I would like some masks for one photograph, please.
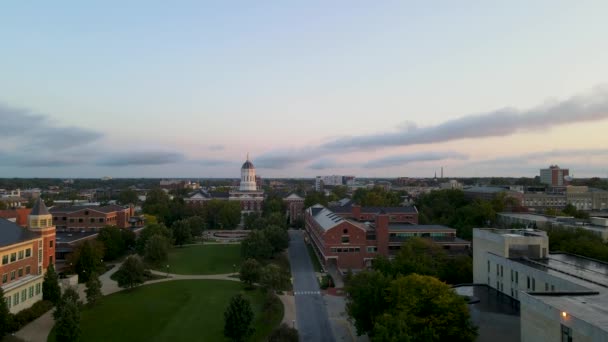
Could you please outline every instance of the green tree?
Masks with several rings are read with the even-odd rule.
[[[248,288],[252,288],[254,283],[258,282],[260,278],[261,274],[261,267],[260,263],[256,260],[251,258],[243,262],[239,274],[239,278]]]
[[[345,186],[340,185],[332,188],[331,192],[334,194],[337,199],[342,199],[346,197],[347,196],[348,188]]]
[[[175,245],[179,246],[183,246],[185,244],[192,242],[192,235],[189,222],[186,220],[178,220],[180,221],[175,221],[171,227]]]
[[[57,272],[56,274],[53,264],[50,264],[44,277],[42,288],[43,290],[43,300],[47,300],[51,302],[56,305],[58,304],[61,298],[61,291],[59,285]]]
[[[164,236],[160,235],[153,235],[148,241],[145,248],[144,259],[148,264],[156,266],[160,265],[164,263],[168,260],[168,252],[170,244],[168,240]]]
[[[472,258],[468,255],[458,255],[456,256],[447,258],[439,278],[446,283],[455,285],[458,284],[473,283],[473,262]]]
[[[90,305],[94,305],[97,301],[102,296],[101,289],[102,285],[96,272],[89,277],[89,279],[86,284],[86,288],[85,290],[87,301]]]
[[[272,225],[277,226],[281,228],[287,228],[287,219],[284,213],[282,212],[273,212],[268,215],[267,218],[268,225]]]
[[[1,201],[0,202],[0,210],[4,210],[8,209],[7,204],[5,202]]]
[[[187,219],[190,229],[190,231],[193,237],[201,237],[204,231],[205,227],[205,221],[203,217],[199,216],[192,216]]]
[[[120,287],[129,289],[144,283],[145,279],[145,267],[139,256],[135,255],[130,255],[132,256],[127,257],[115,275],[117,282]]]
[[[249,301],[242,295],[238,294],[232,298],[229,305],[224,314],[224,336],[235,342],[241,342],[245,341],[253,334],[254,330],[251,326],[254,318],[254,314]]]
[[[282,323],[279,327],[274,330],[269,337],[268,342],[299,342],[299,335],[297,330],[284,323]]]
[[[322,206],[327,206],[328,202],[327,198],[323,192],[311,191],[305,196],[305,200],[304,202],[305,208],[308,208],[314,205],[319,204],[324,205]]]
[[[151,237],[155,235],[160,235],[165,237],[170,242],[172,238],[171,235],[171,231],[163,224],[149,224],[140,232],[139,236],[136,241],[136,249],[139,254],[142,255],[144,254],[146,244]]]
[[[61,310],[57,309],[56,313],[60,312],[55,318],[56,322],[55,327],[55,337],[57,341],[63,341],[70,342],[79,340],[81,335],[80,324],[80,308],[78,302],[69,297],[62,298]]]
[[[74,271],[78,274],[79,282],[87,282],[91,274],[99,271],[102,269],[103,247],[98,241],[92,240],[86,240],[76,247],[69,259],[71,264],[73,265]]]
[[[105,226],[100,230],[96,239],[103,244],[104,248],[103,249],[104,252],[103,257],[104,260],[109,261],[114,260],[122,256],[127,250],[127,242],[125,238],[127,234],[123,234],[123,229],[119,228],[116,226]]]
[[[436,276],[440,275],[446,262],[447,254],[439,245],[428,239],[415,237],[406,240],[392,263],[393,277],[398,274],[407,275],[413,273]]]
[[[4,291],[0,286],[0,341],[9,331],[8,327],[9,325],[9,321],[11,317],[9,309],[7,303],[4,298]]]
[[[265,238],[266,238],[272,247],[272,253],[276,254],[281,252],[288,248],[289,242],[289,236],[287,230],[281,227],[274,225],[272,225],[267,227],[267,228],[263,230]]]
[[[243,258],[253,258],[259,260],[264,260],[269,258],[272,256],[273,248],[272,246],[266,237],[264,231],[254,230],[241,242],[241,249]]]
[[[391,304],[382,314],[377,317],[371,336],[372,342],[398,341],[429,342],[436,341],[448,341],[465,342],[474,341],[477,336],[477,328],[472,324],[465,301],[447,285],[434,277],[412,274],[405,277],[400,277],[392,281],[386,292],[386,301]]]
[[[282,198],[281,198],[275,194],[270,194],[264,201],[262,210],[263,216],[268,216],[273,213],[281,213],[281,214],[286,212],[286,205]]]
[[[156,216],[164,222],[164,218],[168,216],[170,211],[169,206],[170,199],[167,193],[163,190],[159,188],[156,188],[149,191],[146,195],[146,199],[142,205],[142,209],[144,213]]]
[[[261,230],[267,227],[268,225],[268,219],[264,217],[257,217],[252,223],[250,229],[257,230]]]
[[[62,294],[58,303],[56,306],[56,310],[52,313],[56,321],[62,316],[64,307],[66,303],[71,302],[76,303],[79,308],[82,304],[80,297],[76,288],[72,287],[67,287]]]
[[[276,264],[271,263],[262,268],[260,276],[260,283],[264,289],[272,292],[283,289],[286,285],[289,280],[289,275],[285,272]]]
[[[245,229],[253,229],[253,223],[254,223],[256,219],[260,218],[260,215],[256,213],[245,213],[243,217],[243,221]]]
[[[345,290],[347,294],[346,312],[353,320],[358,335],[369,333],[373,330],[376,318],[388,309],[389,303],[386,299],[385,292],[390,283],[390,278],[379,272],[373,271],[363,271],[353,275],[349,281],[345,284]]]
[[[118,202],[123,205],[133,204],[137,204],[138,202],[138,195],[136,191],[130,189],[126,189],[126,190],[121,191],[118,197]]]
[[[398,206],[401,202],[401,194],[397,192],[386,191],[383,187],[375,187],[371,189],[360,188],[356,190],[353,195],[353,201],[362,206]]]

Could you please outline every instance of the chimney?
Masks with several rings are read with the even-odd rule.
[[[378,254],[387,257],[389,256],[388,252],[389,232],[388,234],[389,216],[386,214],[382,213],[377,215],[375,219],[376,239],[377,244]]]
[[[352,215],[354,219],[360,219],[361,213],[361,206],[359,205],[352,205]]]

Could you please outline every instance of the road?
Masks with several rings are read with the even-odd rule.
[[[303,231],[290,231],[289,256],[293,280],[293,285],[296,307],[297,327],[301,342],[335,342],[324,301],[319,288],[318,282],[315,276],[315,272],[309,257],[307,249],[303,237]]]

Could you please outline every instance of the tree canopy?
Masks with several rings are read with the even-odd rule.
[[[141,284],[145,281],[145,267],[140,257],[136,255],[131,256],[127,257],[117,272],[116,271],[115,277],[119,286],[125,288],[131,288]]]
[[[399,206],[402,201],[401,197],[401,193],[393,191],[387,191],[382,187],[375,187],[371,189],[361,188],[357,189],[354,193],[352,198],[354,202],[362,206],[383,206],[392,207]]]
[[[47,300],[51,302],[56,305],[59,301],[61,297],[61,291],[59,286],[58,277],[53,265],[51,264],[48,268],[46,273],[44,277],[42,288],[43,288],[43,300]]]
[[[224,314],[224,336],[235,342],[241,342],[245,341],[253,334],[254,330],[251,326],[254,318],[254,314],[249,301],[242,295],[238,294],[232,298]]]

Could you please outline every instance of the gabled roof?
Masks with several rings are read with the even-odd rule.
[[[117,211],[122,211],[126,209],[125,207],[117,205],[99,206],[93,206],[80,206],[58,207],[54,207],[50,209],[50,214],[57,214],[62,213],[67,214],[76,212],[84,210],[88,210],[95,211],[103,213],[109,213]]]
[[[284,200],[303,200],[305,199],[295,193],[290,193],[288,196],[284,197]]]
[[[2,218],[0,218],[0,247],[2,247],[39,238],[40,235],[27,229],[23,228],[12,222]]]
[[[416,206],[406,206],[404,207],[361,207],[361,213],[370,214],[368,213],[377,214],[395,214],[400,213],[411,214],[418,213]],[[336,213],[344,214],[348,214],[352,213],[352,204],[347,206],[333,206],[329,208],[331,210]]]
[[[50,215],[50,214],[43,200],[39,197],[34,204],[34,205],[30,213],[30,215],[38,216],[45,215]]]
[[[328,209],[322,206],[323,205],[316,205],[309,208],[314,219],[319,225],[322,229],[326,231],[345,221],[343,218],[337,215]]]

